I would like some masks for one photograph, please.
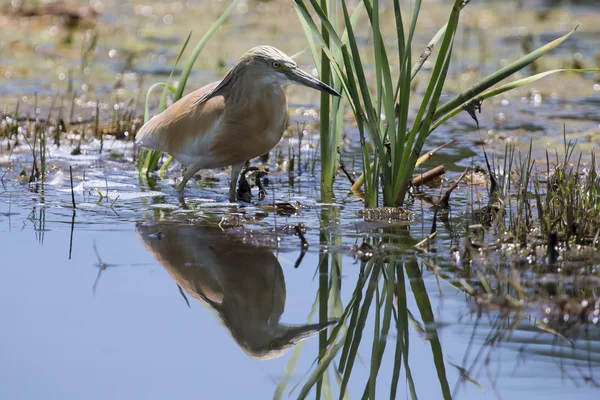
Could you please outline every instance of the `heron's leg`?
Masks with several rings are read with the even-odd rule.
[[[229,199],[232,203],[236,201],[236,192],[237,180],[240,173],[245,163],[241,163],[239,164],[232,165],[231,174],[231,182],[230,186]]]
[[[182,192],[187,182],[201,169],[201,164],[199,160],[198,162],[194,163],[187,167],[187,169],[181,182],[176,189],[180,192]]]

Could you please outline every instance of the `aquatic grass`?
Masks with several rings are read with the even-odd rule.
[[[22,134],[23,139],[31,151],[32,164],[31,173],[28,174],[25,166],[24,166],[19,159],[18,161],[22,170],[21,175],[24,176],[28,176],[28,183],[33,183],[40,180],[43,185],[46,175],[47,143],[46,124],[41,122],[36,117],[35,121],[26,121]],[[27,137],[27,132],[30,132],[30,138]]]
[[[233,0],[217,20],[208,29],[196,45],[183,70],[179,77],[177,89],[170,84],[175,70],[187,46],[191,36],[191,31],[188,36],[178,56],[167,81],[156,83],[149,88],[146,98],[144,117],[144,123],[148,122],[150,118],[149,104],[151,95],[154,90],[158,88],[163,88],[157,112],[159,114],[166,109],[166,104],[167,96],[170,91],[173,95],[173,104],[182,98],[188,78],[195,62],[204,47],[216,31],[225,21],[236,6],[239,0]],[[141,149],[138,161],[138,174],[143,174],[147,177],[156,170],[161,157],[162,157],[162,152],[155,150]],[[172,157],[169,157],[161,168],[164,172],[172,160]]]
[[[403,205],[416,164],[428,135],[440,125],[435,123],[460,107],[467,109],[473,105],[471,101],[486,90],[530,64],[563,42],[573,31],[532,52],[492,74],[444,104],[439,104],[451,60],[454,40],[461,11],[470,1],[455,0],[450,11],[447,24],[439,30],[414,66],[411,58],[413,38],[421,7],[421,1],[416,1],[408,20],[401,10],[399,1],[393,1],[398,48],[390,52],[386,47],[380,29],[379,1],[364,0],[360,2],[364,7],[370,23],[370,32],[373,36],[372,51],[374,57],[375,83],[373,93],[367,81],[365,55],[359,51],[346,0],[340,1],[348,38],[346,45],[328,14],[338,3],[333,1],[295,0],[295,5],[303,25],[311,30],[306,32],[310,42],[314,36],[320,41],[323,54],[329,58],[331,69],[340,81],[356,120],[361,140],[366,191],[365,202],[366,207],[378,207],[380,193],[385,206]],[[417,114],[411,126],[408,116],[411,99],[411,83],[440,39],[440,44],[428,84],[419,102]],[[399,73],[392,76],[388,54],[398,58]],[[533,81],[521,80],[511,87],[504,86],[505,91]],[[318,18],[323,26],[320,31],[312,17],[311,10]],[[490,97],[504,92],[499,90],[486,93]],[[367,137],[372,148],[372,154],[366,142]],[[335,54],[341,54],[341,61]]]
[[[549,235],[553,231],[563,234],[567,245],[571,245],[571,238],[579,245],[592,245],[595,249],[600,225],[600,181],[598,177],[598,168],[595,151],[591,150],[589,163],[586,169],[581,165],[581,153],[576,162],[573,158],[575,143],[567,141],[565,136],[564,156],[560,159],[557,152],[555,163],[552,169],[547,165],[550,172],[547,177],[544,199],[540,204],[538,215],[542,232]],[[539,189],[543,183],[538,179],[534,185]]]
[[[338,61],[335,70],[341,80],[356,118],[363,146],[363,161],[365,168],[367,191],[367,206],[373,207],[377,206],[378,188],[378,181],[381,174],[384,196],[384,204],[396,204],[395,196],[391,195],[392,186],[398,186],[398,174],[394,173],[388,162],[388,156],[391,156],[392,165],[399,167],[398,158],[404,146],[404,136],[406,129],[398,129],[399,135],[388,135],[387,129],[391,124],[384,121],[395,121],[396,109],[396,99],[400,94],[400,99],[409,95],[410,89],[410,48],[420,7],[420,1],[415,4],[408,37],[405,43],[404,28],[399,3],[395,1],[394,10],[396,15],[400,71],[395,90],[393,85],[387,53],[379,27],[379,2],[364,1],[365,8],[370,21],[373,35],[376,76],[377,83],[376,90],[377,94],[372,97],[367,84],[364,69],[353,32],[346,2],[342,0],[342,7],[351,51],[343,44],[315,1],[311,1],[311,6],[328,30],[328,34],[336,38],[335,42],[342,54],[345,72]],[[375,149],[376,156],[372,167],[365,144],[365,132]],[[408,108],[399,107],[398,125],[406,128]],[[315,25],[303,1],[296,1],[303,9],[302,17],[306,19],[310,26]],[[448,49],[450,34],[446,34],[444,45],[440,51],[439,60],[443,60]],[[391,140],[392,154],[388,154],[385,145],[387,138]],[[456,25],[458,12],[455,7],[451,21]],[[442,64],[438,62],[437,74],[446,74],[441,68]],[[428,90],[427,100],[424,104],[428,103],[433,90]],[[318,31],[313,29],[313,34],[319,35]],[[321,41],[325,47],[329,47],[326,42]],[[434,74],[433,83],[437,79]]]
[[[595,151],[591,150],[584,166],[582,162],[583,153],[575,158],[576,143],[566,140],[566,132],[563,131],[564,139],[564,147],[561,155],[556,151],[553,158],[546,152],[546,159],[542,161],[542,171],[538,170],[538,164],[532,156],[532,143],[524,154],[515,150],[513,146],[506,146],[502,162],[502,168],[494,167],[491,172],[491,182],[498,187],[490,193],[490,198],[485,213],[490,215],[488,220],[504,242],[514,242],[524,246],[529,245],[537,229],[544,238],[555,232],[568,246],[574,243],[584,245],[595,245],[594,239],[600,228],[600,183],[598,179],[598,167]],[[495,160],[494,165],[500,164]]]
[[[336,156],[336,152],[332,152],[331,144],[336,142],[330,139],[331,133],[331,127],[330,109],[331,111],[330,96],[325,93],[320,93],[320,114],[327,116],[320,119],[321,156],[322,170],[321,175],[322,197],[325,202],[332,197],[333,189],[333,181],[332,176],[335,166]],[[320,69],[319,74],[327,85],[331,84],[331,68],[330,61],[322,51]],[[324,25],[322,28],[323,36],[323,41],[327,47],[329,44],[329,35]],[[321,5],[326,13],[328,8],[328,0],[321,0]],[[332,11],[337,8],[334,4],[329,11]],[[332,17],[335,24],[335,13]],[[334,118],[334,123],[338,122]],[[316,391],[320,392],[319,387]],[[336,137],[338,136],[336,131]]]
[[[20,101],[17,100],[14,113],[10,114],[2,114],[2,119],[0,122],[0,135],[6,142],[6,151],[13,152],[13,147],[18,145],[18,131],[19,111]],[[15,142],[15,146],[11,146],[10,139],[14,138]],[[0,151],[2,151],[1,147]]]
[[[543,319],[543,324],[536,324],[538,330],[571,338],[575,329],[586,329],[591,325],[598,325],[597,310],[600,303],[597,291],[600,239],[600,182],[598,178],[598,162],[593,148],[586,156],[577,152],[576,142],[568,141],[563,127],[564,147],[553,154],[546,152],[545,159],[535,160],[533,156],[533,142],[524,153],[515,151],[514,146],[507,145],[503,154],[492,158],[488,164],[489,180],[488,204],[475,211],[471,221],[467,221],[456,267],[451,262],[453,274],[443,273],[439,275],[457,288],[469,294],[476,301],[478,314],[485,312],[498,312],[517,320]],[[424,260],[424,264],[430,268],[440,271],[431,260]]]
[[[332,97],[322,92],[320,99],[320,135],[321,191],[322,201],[329,201],[333,194],[333,183],[339,167],[340,161],[339,148],[342,136],[344,120],[345,101],[343,97]],[[316,27],[310,25],[302,15],[307,10],[295,2],[295,8],[308,41],[312,57],[318,73],[322,81],[340,92],[343,86],[337,74],[332,74],[331,63],[326,52],[329,45],[329,31],[323,20],[320,32],[323,40],[328,45],[319,53],[311,31]],[[338,2],[327,0],[321,0],[320,7],[334,27],[339,25],[338,16]],[[349,20],[352,27],[356,25],[363,7],[362,1],[357,6]],[[341,43],[348,43],[349,36],[346,29],[341,36]],[[341,51],[335,51],[334,56],[339,63],[342,59]]]

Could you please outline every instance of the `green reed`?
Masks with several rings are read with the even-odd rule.
[[[455,0],[449,12],[448,22],[438,31],[416,62],[412,58],[412,46],[422,2],[417,0],[412,4],[410,16],[401,10],[399,0],[393,2],[396,25],[397,49],[387,49],[380,28],[380,0],[361,0],[351,17],[346,0],[321,0],[320,4],[315,0],[293,0],[315,58],[316,50],[314,38],[318,40],[329,63],[322,63],[320,78],[330,80],[329,71],[322,66],[329,65],[332,74],[338,78],[355,117],[361,140],[364,173],[360,180],[366,185],[365,201],[367,207],[378,207],[380,193],[386,206],[402,205],[409,189],[412,175],[424,144],[430,133],[450,117],[465,109],[471,112],[482,100],[526,84],[559,70],[550,71],[491,90],[480,96],[486,90],[530,64],[563,42],[573,31],[534,51],[490,75],[446,103],[440,104],[440,98],[443,91],[452,57],[454,41],[462,10],[470,0]],[[322,112],[321,124],[326,123],[322,133],[322,162],[325,167],[322,177],[322,191],[329,190],[336,169],[338,140],[342,127],[336,125],[337,132],[332,132],[328,117]],[[366,69],[367,55],[360,51],[354,31],[356,12],[367,15],[373,42],[369,50],[373,55],[375,71],[375,83],[367,82]],[[411,98],[411,83],[440,40],[441,41],[425,93],[417,100]],[[340,35],[335,11],[340,5],[343,16],[344,32]],[[418,101],[418,111],[413,121],[408,118],[411,101]],[[392,57],[397,58],[399,73],[393,74],[390,65]],[[321,30],[317,27],[313,15],[321,21]],[[328,111],[330,99],[321,107]],[[597,71],[589,68],[580,72]]]

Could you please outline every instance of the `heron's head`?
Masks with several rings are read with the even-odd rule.
[[[240,343],[240,347],[250,356],[256,359],[267,360],[277,358],[284,354],[286,350],[300,342],[313,336],[319,332],[338,322],[334,320],[323,323],[296,326],[282,325],[272,325],[262,331],[260,336],[253,338],[252,343],[248,342]]]
[[[284,85],[292,83],[302,85],[311,88],[336,96],[341,97],[339,93],[329,86],[298,67],[294,60],[281,51],[271,46],[262,45],[251,49],[243,55],[240,61],[245,63],[249,67],[274,83]]]

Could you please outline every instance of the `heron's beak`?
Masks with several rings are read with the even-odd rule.
[[[289,343],[294,344],[309,338],[332,325],[336,324],[338,321],[334,320],[323,323],[306,325],[298,326],[287,326],[286,331],[282,338],[285,342]]]
[[[292,69],[286,74],[290,80],[298,84],[312,88],[338,97],[342,96],[335,90],[326,84],[317,79],[308,73],[298,68]]]

